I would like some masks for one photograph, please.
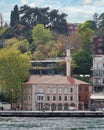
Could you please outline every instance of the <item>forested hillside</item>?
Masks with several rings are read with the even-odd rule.
[[[6,48],[10,48],[18,50],[23,54],[27,54],[30,58],[30,59],[39,60],[46,58],[55,57],[63,57],[65,56],[66,44],[68,41],[68,36],[70,41],[71,47],[71,52],[73,61],[72,62],[72,73],[73,75],[80,74],[91,74],[92,58],[93,53],[94,55],[94,49],[93,38],[97,36],[102,37],[100,38],[104,39],[104,30],[103,32],[104,26],[104,13],[99,16],[96,14],[98,13],[94,14],[93,20],[89,20],[84,22],[84,23],[79,24],[79,25],[76,32],[70,35],[68,34],[68,30],[67,26],[70,21],[66,21],[67,15],[68,14],[62,13],[60,14],[58,10],[54,9],[52,11],[49,7],[45,8],[37,8],[39,7],[32,8],[26,5],[22,6],[18,9],[18,5],[15,5],[11,12],[10,21],[10,25],[4,24],[6,25],[1,25],[0,32],[0,48],[2,49]]]
[[[45,58],[60,57],[65,57],[66,53],[66,45],[69,40],[71,45],[72,63],[71,69],[72,73],[72,76],[77,76],[77,78],[82,78],[78,76],[81,74],[84,75],[91,75],[92,59],[93,59],[94,51],[94,45],[93,40],[95,37],[99,37],[103,39],[102,43],[102,48],[104,48],[104,13],[103,13],[99,16],[95,13],[93,20],[89,20],[84,22],[84,23],[79,24],[79,25],[76,32],[70,35],[68,31],[67,25],[71,22],[70,21],[66,21],[67,14],[63,13],[60,14],[58,10],[54,9],[54,10],[49,9],[49,7],[45,8],[37,8],[39,7],[32,8],[26,5],[22,6],[23,7],[18,8],[18,5],[15,5],[11,12],[10,20],[10,24],[3,24],[3,20],[1,16],[0,17],[0,84],[1,89],[10,100],[10,102],[21,100],[22,93],[22,83],[28,79],[30,66],[29,62],[31,59],[34,60],[41,60]],[[61,63],[59,66],[59,72],[65,65],[65,63]],[[89,79],[84,78],[86,79],[80,79],[82,80],[90,82],[89,81]]]

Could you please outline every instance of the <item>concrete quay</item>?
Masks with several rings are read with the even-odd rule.
[[[53,111],[55,112],[49,111],[0,111],[0,117],[104,117],[104,112],[102,111]]]

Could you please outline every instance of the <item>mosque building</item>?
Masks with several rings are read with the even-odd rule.
[[[73,108],[76,110],[88,110],[89,101],[90,93],[90,87],[89,83],[76,79],[72,77],[71,76],[71,55],[70,48],[70,44],[68,41],[66,49],[66,57],[63,59],[66,63],[66,75],[60,75],[62,74],[55,75],[57,74],[49,75],[42,75],[44,74],[36,75],[32,74],[27,82],[23,83],[23,110],[40,111],[44,110],[49,111],[62,111],[69,110],[69,108]],[[57,58],[55,62],[59,62]],[[51,60],[50,62],[52,62]]]

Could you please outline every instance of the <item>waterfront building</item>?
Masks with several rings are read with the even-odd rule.
[[[93,79],[92,77],[93,81],[93,92],[90,98],[92,103],[93,103],[96,109],[104,108],[104,55],[98,54],[100,55],[95,55],[93,59],[93,65],[92,69],[93,73]]]
[[[51,76],[53,75],[44,75],[42,76],[38,75],[34,75],[32,76],[31,76],[29,81],[25,83],[24,82],[23,88],[24,86],[23,97],[23,110],[44,110],[42,109],[49,110],[68,110],[69,106],[71,106],[75,107],[76,110],[82,109],[84,110],[88,109],[89,97],[90,96],[89,89],[89,84],[87,83],[76,79],[68,76],[57,75]]]
[[[87,83],[77,79],[71,77],[71,60],[70,45],[68,41],[66,52],[66,58],[64,59],[66,63],[66,76],[64,75],[41,75],[43,74],[37,75],[30,75],[30,77],[28,81],[24,83],[23,84],[23,110],[41,111],[42,110],[50,110],[52,111],[57,110],[59,111],[68,110],[70,106],[71,107],[75,108],[75,110],[87,110],[88,108],[90,93],[90,85]]]
[[[94,40],[94,47],[95,55],[93,57],[93,63],[92,70],[93,74],[92,78],[93,88],[93,93],[91,95],[90,100],[91,98],[91,103],[94,107],[94,109],[99,110],[99,109],[103,109],[104,107],[104,53],[103,40],[99,37],[95,37]]]

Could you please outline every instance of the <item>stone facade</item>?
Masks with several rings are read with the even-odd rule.
[[[47,75],[43,76],[45,75],[41,76],[34,76],[30,78],[29,82],[24,83],[23,86],[23,110],[42,111],[40,110],[56,111],[60,111],[69,110],[67,109],[71,106],[75,108],[75,110],[84,109],[82,110],[86,109],[85,103],[86,105],[86,102],[88,106],[89,96],[89,84],[86,83],[82,81],[72,78],[65,76],[57,75],[51,76]],[[82,90],[82,94],[80,88],[84,88]],[[82,99],[81,97],[83,97],[83,101]]]

